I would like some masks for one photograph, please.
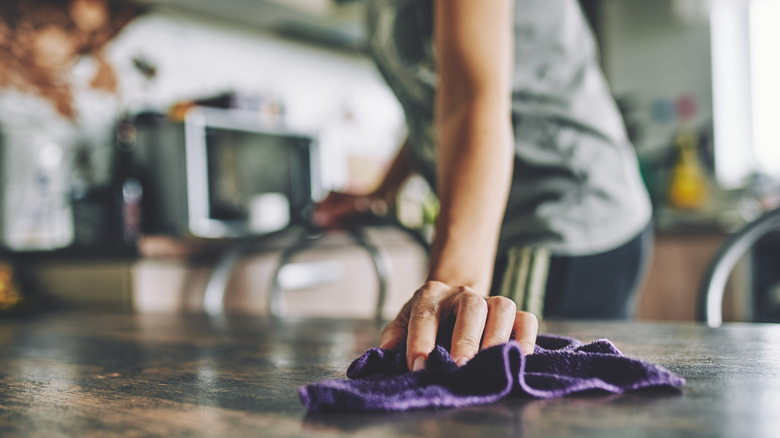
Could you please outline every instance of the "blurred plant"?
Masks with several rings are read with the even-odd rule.
[[[105,58],[104,47],[128,23],[143,12],[143,8],[134,4],[109,0],[21,0],[0,2],[0,87],[38,94],[51,102],[60,114],[70,119],[76,118],[71,87],[67,78],[71,67],[81,56],[93,56],[97,67],[89,85],[93,88],[113,93],[117,88],[117,79],[114,70]]]

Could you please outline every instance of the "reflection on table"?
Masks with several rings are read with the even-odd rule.
[[[55,315],[0,321],[0,436],[171,435],[206,436],[414,436],[437,437],[464,436],[558,436],[681,436],[772,436],[780,427],[780,325],[732,324],[715,330],[696,324],[576,322],[543,322],[541,331],[571,336],[587,342],[608,337],[628,356],[661,364],[688,380],[682,392],[652,391],[616,396],[593,393],[551,400],[509,399],[491,405],[468,408],[385,414],[308,414],[297,399],[297,387],[321,379],[342,378],[349,362],[376,343],[382,325],[372,321],[338,320],[277,320],[238,316],[222,317],[151,315]]]

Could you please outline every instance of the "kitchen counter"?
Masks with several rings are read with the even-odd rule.
[[[577,337],[585,342],[608,337],[627,355],[661,364],[688,380],[682,391],[652,391],[618,396],[593,393],[551,400],[509,399],[487,406],[390,414],[308,414],[298,400],[296,391],[299,386],[321,379],[342,378],[349,362],[377,342],[381,324],[366,320],[270,319],[257,317],[85,314],[46,314],[31,318],[0,321],[0,434],[4,437],[56,436],[335,436],[410,437],[489,436],[564,437],[572,436],[671,437],[773,436],[780,428],[780,373],[780,325],[730,324],[716,330],[692,323],[651,323],[543,322],[541,331]]]
[[[295,243],[299,235],[297,228],[277,235],[252,239],[182,241],[158,236],[145,238],[135,255],[68,250],[39,254],[13,254],[10,260],[14,261],[22,283],[41,307],[74,310],[155,313],[198,312],[204,310],[205,292],[209,279],[221,256],[229,255],[233,248],[244,248],[225,279],[223,307],[229,312],[264,316],[269,314],[269,296],[272,282],[284,251]],[[283,305],[288,308],[286,315],[303,316],[364,318],[375,314],[379,285],[378,275],[369,253],[345,233],[335,231],[323,236],[287,261],[296,275],[279,274],[287,280],[308,280],[282,282]],[[371,226],[364,229],[367,239],[375,246],[386,263],[387,277],[383,314],[387,318],[393,317],[415,289],[423,282],[426,274],[427,254],[412,236],[391,226]]]

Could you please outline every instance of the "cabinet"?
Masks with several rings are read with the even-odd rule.
[[[660,232],[656,235],[651,265],[643,287],[638,298],[638,309],[637,318],[645,320],[696,320],[697,293],[700,280],[708,264],[715,254],[725,238],[725,234],[717,233],[668,233]],[[724,320],[738,319],[747,312],[744,292],[749,276],[749,270],[744,262],[738,265],[729,281],[724,298]]]

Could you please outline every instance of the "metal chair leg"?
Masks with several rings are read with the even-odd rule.
[[[372,260],[377,277],[378,285],[378,292],[374,318],[381,321],[387,293],[387,278],[390,271],[390,267],[386,255],[369,240],[361,228],[357,228],[351,231],[351,234],[356,243],[367,251]]]
[[[294,243],[283,250],[277,267],[272,277],[268,298],[269,314],[275,318],[281,317],[283,313],[281,298],[282,289],[281,288],[279,277],[282,270],[296,254],[310,247],[325,234],[322,232],[311,232],[310,230],[304,229]]]
[[[381,319],[387,293],[387,280],[390,269],[386,257],[381,250],[370,241],[361,228],[354,228],[348,232],[356,244],[367,252],[371,259],[377,276],[378,284],[378,292],[374,315],[377,320]],[[312,246],[324,234],[320,233],[315,234],[304,232],[295,243],[287,248],[282,254],[278,265],[272,278],[269,296],[269,312],[272,317],[281,317],[283,313],[281,298],[282,290],[279,279],[281,271],[296,254]]]
[[[220,256],[208,280],[204,291],[203,306],[204,312],[209,315],[218,315],[224,313],[225,299],[227,292],[227,287],[233,272],[238,264],[249,251],[253,247],[261,243],[275,238],[284,233],[290,232],[285,229],[257,237],[251,237],[243,239],[226,249],[224,253]]]

